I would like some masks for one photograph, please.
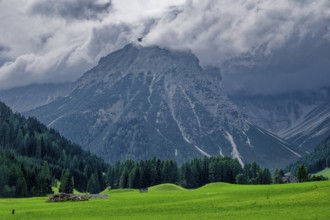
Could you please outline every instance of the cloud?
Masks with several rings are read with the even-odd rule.
[[[2,31],[0,38],[0,44],[3,48],[0,54],[0,89],[5,89],[17,86],[27,85],[32,83],[55,82],[63,82],[75,80],[86,71],[96,65],[100,58],[114,51],[135,40],[149,30],[151,25],[165,13],[168,7],[184,2],[181,0],[156,1],[140,0],[133,1],[127,0],[115,0],[111,1],[105,0],[46,0],[27,0],[23,2],[19,0],[0,1],[0,27]],[[11,48],[7,52],[6,48]]]
[[[165,1],[141,0],[25,0],[23,4],[20,0],[0,1],[0,28],[4,34],[0,34],[0,45],[10,50],[0,49],[0,89],[37,82],[50,82],[67,81],[77,79],[82,73],[96,65],[100,58],[141,37],[145,46],[156,45],[167,48],[189,50],[196,54],[203,66],[215,66],[221,69],[224,81],[223,85],[227,91],[270,92],[278,92],[290,89],[299,89],[314,88],[324,85],[330,85],[329,66],[327,59],[330,55],[329,43],[330,39],[330,1],[326,0],[261,0],[169,0]]]
[[[96,19],[101,17],[104,13],[108,13],[111,8],[111,0],[105,0],[104,1],[98,0],[42,0],[38,0],[32,5],[30,10],[33,15],[40,15],[48,17],[58,17],[69,21],[76,20],[83,20]]]
[[[289,89],[302,89],[324,85],[330,85],[330,62],[323,60],[330,56],[329,43],[330,37],[330,2],[325,0],[317,1],[308,0],[304,1],[295,0],[291,1],[281,0],[276,1],[268,0],[252,0],[248,1],[242,0],[210,0],[206,1],[190,0],[183,6],[184,10],[174,20],[169,20],[165,17],[161,18],[158,22],[144,39],[145,45],[158,45],[175,49],[189,49],[198,56],[203,66],[212,65],[220,67],[225,80],[224,86],[228,91],[240,89],[256,92],[265,89],[269,92],[279,92]],[[271,82],[273,86],[258,86],[262,83],[266,85]]]

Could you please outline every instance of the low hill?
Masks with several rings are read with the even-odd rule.
[[[88,180],[92,173],[97,173],[99,177],[99,181],[102,187],[103,185],[102,173],[105,169],[106,165],[104,161],[88,152],[84,151],[80,146],[73,143],[62,137],[58,132],[53,129],[49,129],[34,118],[25,118],[18,114],[13,113],[9,107],[0,102],[0,197],[21,197],[43,195],[51,191],[51,183],[56,179],[60,179],[63,171],[67,169],[74,179],[74,187],[80,191],[85,191],[87,186]]]
[[[173,184],[159,184],[161,185],[157,185],[149,188],[149,191],[153,192],[154,191],[163,191],[165,192],[170,191],[174,191],[187,190],[177,185]]]

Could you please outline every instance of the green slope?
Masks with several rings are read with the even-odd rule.
[[[166,191],[164,192],[172,191],[176,191],[187,190],[183,188],[174,184],[159,184],[161,185],[154,186],[149,188],[149,191],[153,192],[154,191]]]
[[[159,220],[164,219],[269,219],[329,219],[330,213],[329,205],[330,181],[325,181],[321,182],[313,182],[292,184],[274,185],[235,185],[220,183],[210,184],[195,190],[182,190],[174,185],[161,185],[150,189],[148,193],[139,193],[138,190],[122,191],[109,191],[110,198],[106,199],[96,199],[84,202],[47,203],[45,198],[17,199],[0,199],[0,219],[23,219],[27,220],[32,219],[77,219],[81,220],[88,219],[155,219]],[[13,207],[16,211],[15,217],[11,213]]]
[[[314,175],[318,175],[316,176],[321,175],[322,175],[326,177],[330,178],[330,168],[327,168],[319,172],[314,174]]]

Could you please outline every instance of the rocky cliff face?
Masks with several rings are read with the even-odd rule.
[[[260,127],[277,134],[277,135],[293,144],[305,152],[309,152],[313,151],[314,147],[327,137],[330,132],[330,88],[323,88],[313,91],[309,91],[291,92],[274,95],[245,95],[237,94],[229,97],[237,105],[239,109],[247,113],[249,120]]]
[[[238,111],[235,105],[231,103],[221,89],[221,75],[217,69],[203,69],[194,55],[188,52],[176,52],[154,47],[143,47],[128,45],[122,49],[102,58],[97,66],[84,74],[80,79],[75,82],[73,91],[66,97],[59,99],[27,114],[36,117],[50,126],[56,128],[65,136],[91,150],[110,162],[126,159],[143,159],[153,157],[174,159],[181,161],[198,156],[223,155],[230,156],[238,159],[241,164],[248,161],[256,161],[262,165],[270,168],[283,166],[298,158],[300,154],[285,142],[248,122],[246,116]]]

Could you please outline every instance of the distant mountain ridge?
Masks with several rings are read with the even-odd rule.
[[[0,91],[0,100],[4,102],[9,106],[10,106],[13,111],[20,112],[25,112],[41,106],[49,103],[60,97],[67,95],[71,91],[72,83],[65,83],[63,84],[35,84],[27,86],[9,89]]]
[[[325,139],[330,132],[330,88],[322,88],[316,91],[296,92],[291,92],[276,95],[244,95],[238,94],[230,96],[230,99],[237,105],[239,109],[247,113],[250,121],[263,128],[276,134],[282,138],[295,145],[305,152],[311,152],[318,143]]]
[[[57,129],[65,136],[103,157],[106,161],[113,162],[117,160],[134,159],[144,159],[152,157],[182,161],[198,156],[221,155],[227,155],[238,159],[240,163],[255,161],[263,166],[272,168],[284,166],[300,157],[300,151],[292,148],[289,144],[248,122],[246,116],[238,111],[235,105],[230,102],[221,88],[221,76],[218,70],[213,68],[202,69],[197,58],[189,52],[171,51],[157,47],[144,47],[128,45],[123,48],[101,59],[98,65],[86,73],[74,83],[73,91],[65,97],[60,98],[49,104],[27,113],[38,118],[49,126]]]

